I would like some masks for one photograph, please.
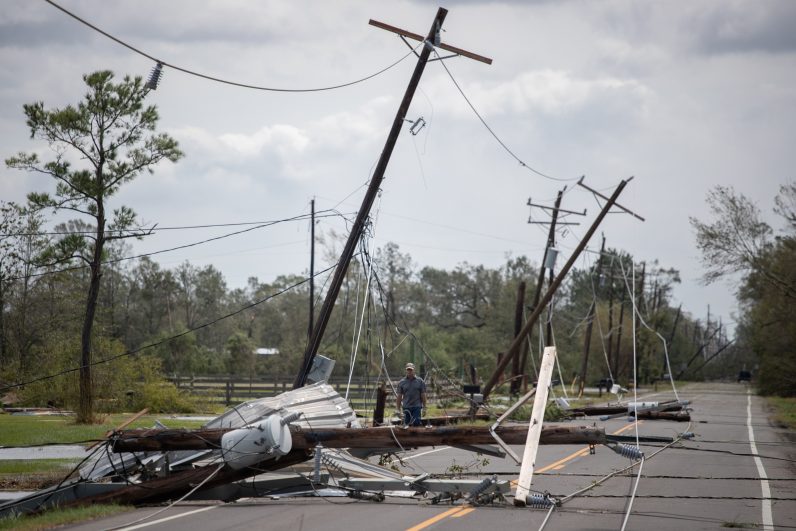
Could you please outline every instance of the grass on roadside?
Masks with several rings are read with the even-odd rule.
[[[769,404],[774,410],[773,418],[775,422],[792,430],[796,430],[796,397],[775,397],[771,396],[766,398]]]
[[[27,446],[53,444],[80,444],[81,442],[99,439],[129,418],[131,414],[109,415],[101,424],[85,425],[76,424],[73,417],[38,416],[13,415],[1,414],[0,419],[0,446]],[[152,427],[156,420],[171,428],[199,428],[204,421],[191,421],[171,419],[166,416],[149,415],[141,418],[130,425],[127,429]]]
[[[62,509],[54,509],[39,515],[29,516],[22,516],[0,519],[0,531],[8,530],[23,531],[36,531],[49,529],[79,522],[83,522],[94,519],[101,518],[129,511],[134,508],[130,506],[114,505],[93,505],[85,507]]]
[[[0,459],[0,475],[7,474],[44,474],[54,471],[63,473],[74,467],[81,460],[75,459],[58,458],[60,459],[43,459],[23,460],[4,460]]]
[[[75,468],[80,461],[79,459],[62,459],[10,460],[0,460],[0,490],[38,490],[55,485],[64,480]]]

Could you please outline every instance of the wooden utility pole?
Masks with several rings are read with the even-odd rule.
[[[667,349],[673,342],[676,330],[681,315],[682,303],[678,307],[676,314],[671,331],[667,340]],[[668,360],[664,358],[663,365],[663,373],[669,372],[672,377],[673,375],[671,372],[671,367],[668,367]]]
[[[515,310],[514,333],[514,337],[518,336],[522,328],[524,303],[526,286],[526,281],[521,281],[518,286]],[[520,360],[521,356],[515,356],[512,362],[512,374],[510,390],[511,395],[519,394],[522,384],[522,374]]]
[[[609,365],[614,378],[618,377],[616,370],[618,364],[616,359],[613,354],[614,322],[613,313],[614,315],[614,265],[612,260],[608,277],[608,293],[609,297],[608,304],[608,351]]]
[[[376,403],[374,411],[373,424],[374,427],[380,426],[384,424],[384,414],[386,405],[387,397],[386,385],[384,381],[381,381],[379,386],[376,390]]]
[[[356,247],[363,234],[370,211],[383,181],[386,169],[413,97],[434,46],[439,46],[459,54],[485,62],[492,63],[489,59],[440,43],[440,35],[447,10],[443,8],[439,8],[426,38],[382,23],[371,20],[370,24],[406,37],[415,38],[424,43],[413,73],[397,112],[378,162],[337,266],[327,294],[318,316],[317,324],[313,328],[301,366],[293,385],[293,389],[301,387],[306,383],[306,379],[318,350],[348,268]]]
[[[495,370],[482,391],[485,400],[508,364],[514,356],[518,355],[519,348],[547,304],[551,299],[596,230],[626,185],[628,181],[622,180],[604,206],[570,257],[526,322],[520,334],[515,338],[501,362]]]
[[[584,389],[587,376],[588,361],[589,357],[592,332],[596,311],[597,300],[595,291],[587,316],[587,323],[584,338],[584,348],[579,380],[579,384],[578,399],[582,396]],[[600,252],[596,269],[596,275],[598,283],[602,273],[602,266],[604,262],[603,255],[605,248],[605,237],[603,234]]]
[[[621,341],[623,333],[625,304],[626,291],[626,286],[623,282],[622,289],[620,290],[619,311],[618,324],[616,338],[615,356],[614,358],[616,366],[613,373],[615,378],[618,379],[621,372],[624,367],[624,364],[620,364],[621,358]]]
[[[390,427],[291,429],[292,451],[313,449],[320,442],[327,448],[401,448],[455,444],[486,444],[495,443],[488,425],[461,425],[457,426],[417,427],[395,430]],[[117,432],[112,440],[111,451],[116,453],[146,451],[163,451],[217,449],[224,435],[233,429],[175,430],[142,429]],[[539,444],[545,445],[558,444],[603,444],[608,441],[604,429],[590,426],[554,425],[546,426],[539,430]],[[529,424],[498,426],[495,431],[507,444],[524,444],[529,430]]]
[[[532,311],[538,307],[545,278],[545,264],[548,255],[548,251],[553,245],[558,214],[564,190],[558,192],[554,206],[552,210],[550,224],[547,241],[540,266],[534,294],[534,298],[531,307]],[[529,354],[527,346],[522,350],[523,354],[520,366],[520,374],[526,374],[527,360]],[[538,206],[540,205],[533,205],[529,198],[528,203],[529,206]]]

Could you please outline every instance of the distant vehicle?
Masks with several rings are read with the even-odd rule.
[[[752,376],[750,371],[742,370],[739,373],[737,378],[737,382],[751,382]]]

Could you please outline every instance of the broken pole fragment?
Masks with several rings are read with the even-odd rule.
[[[548,392],[556,357],[556,347],[545,347],[541,363],[539,377],[528,431],[514,501],[515,506],[526,506],[526,499],[530,493],[530,487],[535,467],[535,463],[541,436],[543,429],[544,414],[547,403]]]

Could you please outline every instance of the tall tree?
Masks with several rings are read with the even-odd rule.
[[[702,260],[706,270],[704,277],[708,283],[735,273],[747,274],[755,272],[790,298],[796,298],[796,288],[788,283],[777,271],[773,270],[765,259],[766,252],[771,249],[771,241],[772,229],[762,218],[760,211],[755,204],[742,194],[737,194],[732,187],[717,186],[707,194],[707,202],[715,219],[712,223],[703,222],[696,218],[690,218],[691,225],[695,229],[697,245],[702,254]],[[783,193],[777,199],[778,209],[788,220],[789,208],[793,203],[793,188],[783,187]]]
[[[109,215],[107,202],[120,188],[164,159],[176,162],[182,155],[175,140],[167,135],[154,133],[158,118],[155,106],[144,106],[144,99],[148,91],[140,78],[125,77],[121,83],[114,83],[114,74],[109,71],[100,71],[82,76],[89,90],[79,104],[48,110],[42,101],[25,105],[24,110],[32,138],[45,141],[54,154],[54,160],[42,163],[36,153],[21,153],[5,161],[8,167],[47,174],[56,181],[55,194],[33,193],[27,197],[33,207],[70,211],[88,218],[93,225],[90,235],[74,233],[61,239],[53,252],[53,258],[59,261],[81,260],[91,269],[81,336],[79,422],[90,422],[93,418],[93,396],[91,372],[92,356],[92,332],[100,287],[104,245],[111,240],[144,235],[135,213],[131,208],[122,205]],[[80,167],[73,169],[70,159],[80,159]]]

